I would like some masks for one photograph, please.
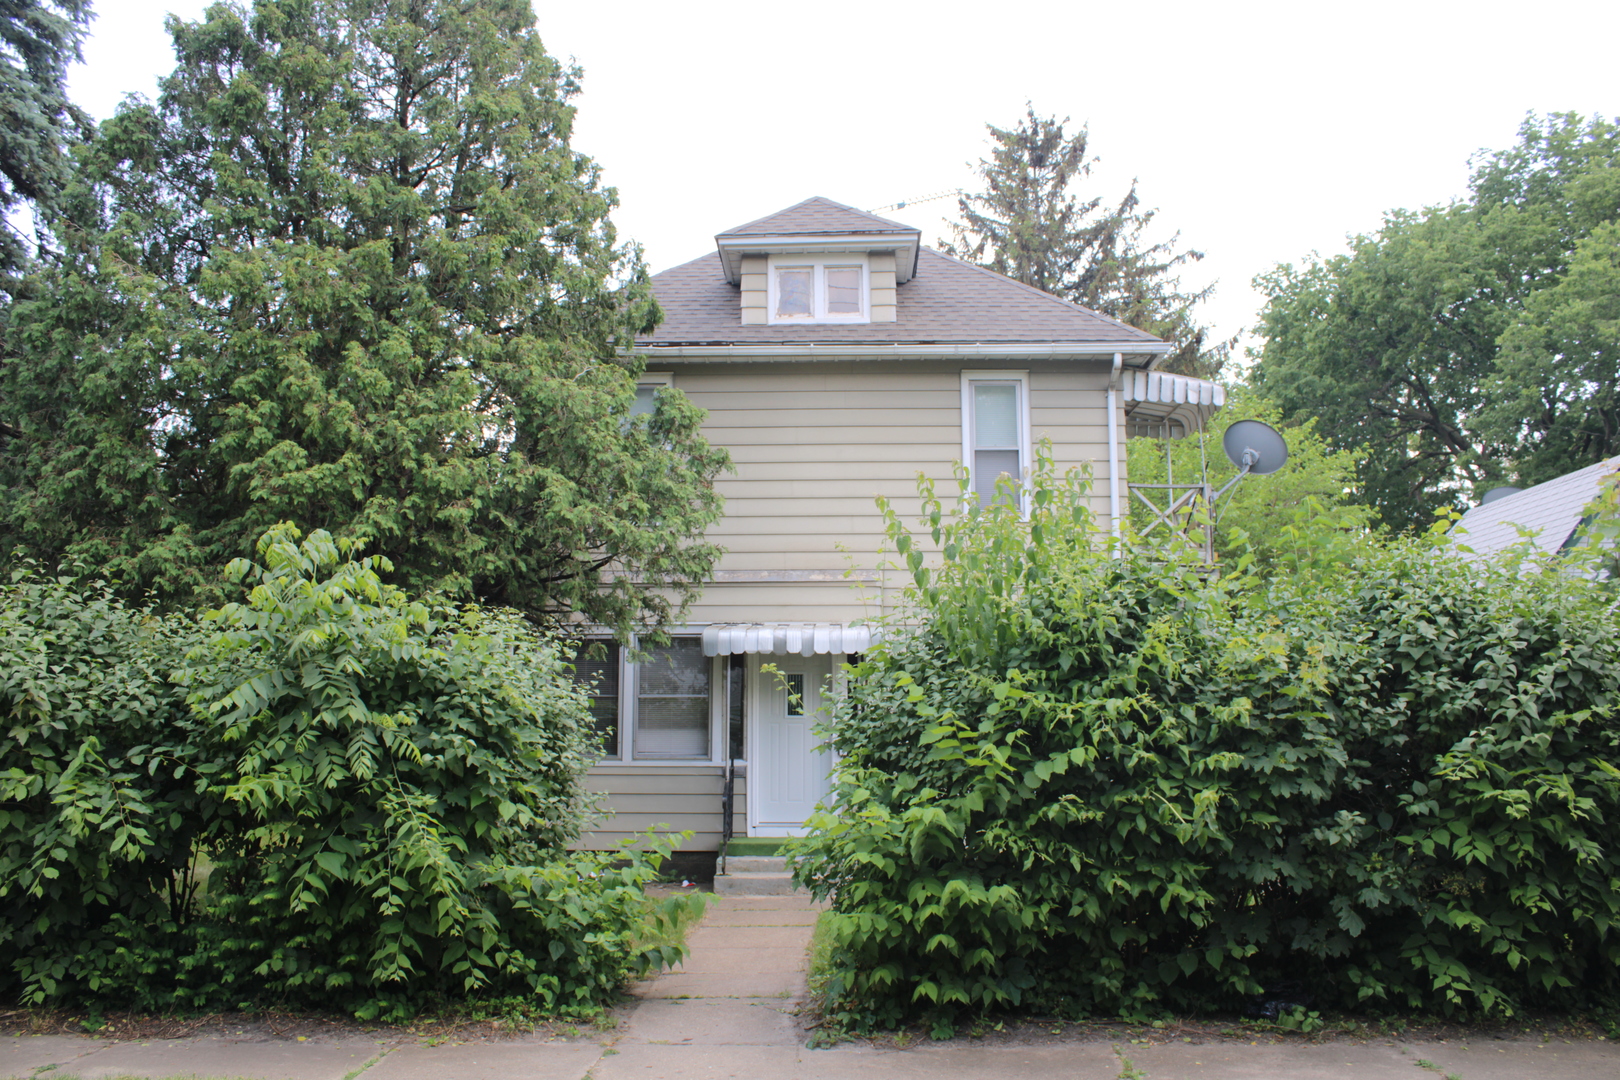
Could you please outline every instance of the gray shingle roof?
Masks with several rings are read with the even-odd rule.
[[[1556,552],[1566,544],[1581,521],[1585,507],[1597,496],[1601,482],[1620,467],[1620,457],[1614,457],[1469,510],[1454,526],[1452,534],[1479,555],[1493,554],[1521,541],[1518,525],[1535,532],[1534,547],[1546,552]]]
[[[717,252],[656,274],[651,283],[666,316],[663,325],[638,341],[643,346],[846,344],[1026,344],[1043,343],[1117,345],[1126,348],[1159,342],[1152,335],[984,269],[969,265],[927,248],[921,248],[916,275],[897,289],[897,323],[741,326],[740,289],[727,283]],[[748,229],[824,200],[812,200],[739,229]],[[884,220],[849,210],[878,223]]]
[[[882,218],[818,196],[767,216],[722,232],[717,238],[771,235],[877,233],[900,233],[921,234],[916,228]]]

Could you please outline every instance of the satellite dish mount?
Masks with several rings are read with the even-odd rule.
[[[1199,482],[1177,484],[1174,479],[1169,431],[1160,436],[1165,442],[1167,484],[1129,484],[1131,495],[1152,510],[1153,518],[1143,529],[1141,535],[1146,536],[1162,525],[1169,532],[1182,534],[1195,543],[1203,560],[1212,563],[1214,559],[1214,528],[1220,518],[1219,501],[1250,475],[1268,475],[1280,469],[1288,460],[1288,448],[1281,434],[1268,424],[1257,420],[1241,420],[1230,425],[1222,439],[1223,449],[1228,459],[1239,472],[1217,491],[1209,483],[1203,433],[1199,432],[1201,476]],[[1162,492],[1166,502],[1162,508],[1150,492]]]

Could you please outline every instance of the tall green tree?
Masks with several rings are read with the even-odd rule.
[[[67,148],[89,127],[88,117],[68,100],[65,85],[68,64],[81,58],[81,40],[92,15],[90,0],[0,0],[0,222],[0,270],[18,268],[28,251],[28,240],[18,233],[9,216],[21,203],[30,203],[49,216],[70,175]]]
[[[199,23],[170,22],[178,63],[155,104],[134,103],[103,125],[72,203],[80,226],[61,264],[35,277],[9,328],[14,354],[0,379],[12,435],[0,449],[0,538],[46,557],[82,560],[171,599],[218,593],[217,564],[252,553],[255,537],[284,520],[374,540],[392,552],[402,586],[617,627],[658,626],[679,613],[720,552],[700,537],[721,511],[711,480],[728,459],[699,436],[701,413],[676,391],[664,391],[652,416],[634,417],[634,335],[659,320],[637,247],[619,243],[608,215],[617,202],[593,162],[570,147],[577,73],[545,53],[527,0],[260,0],[251,7],[217,3]]]
[[[1088,130],[1083,126],[1071,136],[1064,128],[1071,120],[1040,116],[1029,106],[1024,117],[1009,129],[986,124],[991,140],[991,157],[976,164],[985,190],[959,198],[960,221],[952,223],[953,239],[944,245],[946,252],[1174,342],[1178,350],[1163,364],[1167,370],[1209,376],[1221,370],[1233,342],[1212,340],[1209,329],[1198,322],[1193,308],[1212,294],[1214,284],[1192,291],[1184,290],[1177,272],[1204,257],[1202,251],[1178,249],[1179,234],[1152,244],[1144,237],[1158,211],[1141,207],[1135,180],[1117,204],[1106,204],[1101,194],[1085,198],[1071,190],[1071,185],[1088,178],[1097,159],[1088,153]]]
[[[1264,342],[1255,371],[1255,383],[1291,417],[1314,416],[1334,448],[1367,447],[1359,486],[1387,523],[1421,528],[1438,508],[1466,502],[1498,483],[1534,484],[1620,452],[1620,232],[1620,126],[1609,120],[1560,114],[1524,121],[1517,146],[1477,157],[1468,198],[1448,206],[1390,213],[1378,233],[1352,238],[1349,253],[1277,268],[1256,280],[1268,298],[1260,329]]]

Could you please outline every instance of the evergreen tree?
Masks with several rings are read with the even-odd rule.
[[[91,15],[90,0],[0,0],[0,217],[8,219],[0,233],[0,269],[16,269],[27,253],[27,244],[8,218],[23,201],[49,211],[68,179],[69,172],[65,148],[89,124],[86,116],[66,99],[65,80],[68,63],[81,59],[80,42]]]
[[[170,24],[178,63],[155,104],[129,104],[101,129],[72,202],[79,226],[60,264],[36,275],[14,314],[0,392],[13,434],[0,448],[0,540],[47,558],[79,559],[166,597],[211,600],[221,587],[207,568],[253,552],[255,538],[280,521],[370,538],[393,555],[401,586],[518,607],[538,617],[576,616],[621,630],[661,625],[679,613],[720,552],[700,537],[721,511],[712,480],[728,459],[699,436],[701,414],[675,390],[663,391],[653,415],[631,417],[638,363],[627,348],[660,317],[637,248],[619,244],[608,216],[617,198],[570,143],[576,75],[544,52],[526,0],[257,0],[252,8],[218,3],[199,22]]]
[[[1220,370],[1234,342],[1211,342],[1208,328],[1197,323],[1192,308],[1212,294],[1214,285],[1185,293],[1175,272],[1188,263],[1203,259],[1202,251],[1176,250],[1180,233],[1163,242],[1149,244],[1143,237],[1158,211],[1141,209],[1135,180],[1117,205],[1106,206],[1101,195],[1082,200],[1069,187],[1088,177],[1097,158],[1088,155],[1088,129],[1066,135],[1067,120],[1038,116],[1030,105],[1025,117],[1009,130],[987,125],[992,141],[991,157],[977,164],[986,189],[959,199],[960,222],[952,223],[954,238],[944,249],[950,254],[1157,335],[1178,347],[1162,366],[1167,370],[1210,377]]]

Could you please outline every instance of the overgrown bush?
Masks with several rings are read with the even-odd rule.
[[[1367,545],[1334,573],[1299,579],[1264,579],[1248,568],[1215,578],[1171,553],[1100,545],[1082,484],[1041,467],[1027,522],[1007,507],[947,515],[925,484],[928,526],[944,557],[934,568],[892,514],[889,531],[914,573],[913,608],[852,671],[833,723],[837,815],[822,815],[795,853],[799,879],[834,903],[828,1009],[857,1024],[892,1024],[922,1016],[947,1029],[963,1015],[1011,1008],[1104,1016],[1235,1007],[1265,987],[1296,980],[1324,1007],[1503,1015],[1527,1006],[1572,1006],[1614,999],[1620,955],[1620,772],[1617,768],[1620,631],[1610,597],[1575,574],[1524,573],[1463,560],[1425,540]]]
[[[592,735],[587,703],[555,647],[512,613],[431,608],[380,581],[389,565],[319,531],[302,542],[285,526],[260,542],[261,566],[236,561],[230,573],[252,583],[249,599],[209,614],[203,624],[155,618],[64,582],[14,581],[0,619],[0,700],[16,722],[3,744],[4,816],[0,820],[0,988],[34,1002],[153,1008],[226,1008],[249,1004],[350,1008],[363,1017],[406,1015],[426,1000],[475,994],[529,994],[550,1009],[590,1009],[610,1000],[625,978],[675,960],[677,949],[646,944],[644,885],[667,848],[625,860],[564,850],[585,819],[580,786]]]

